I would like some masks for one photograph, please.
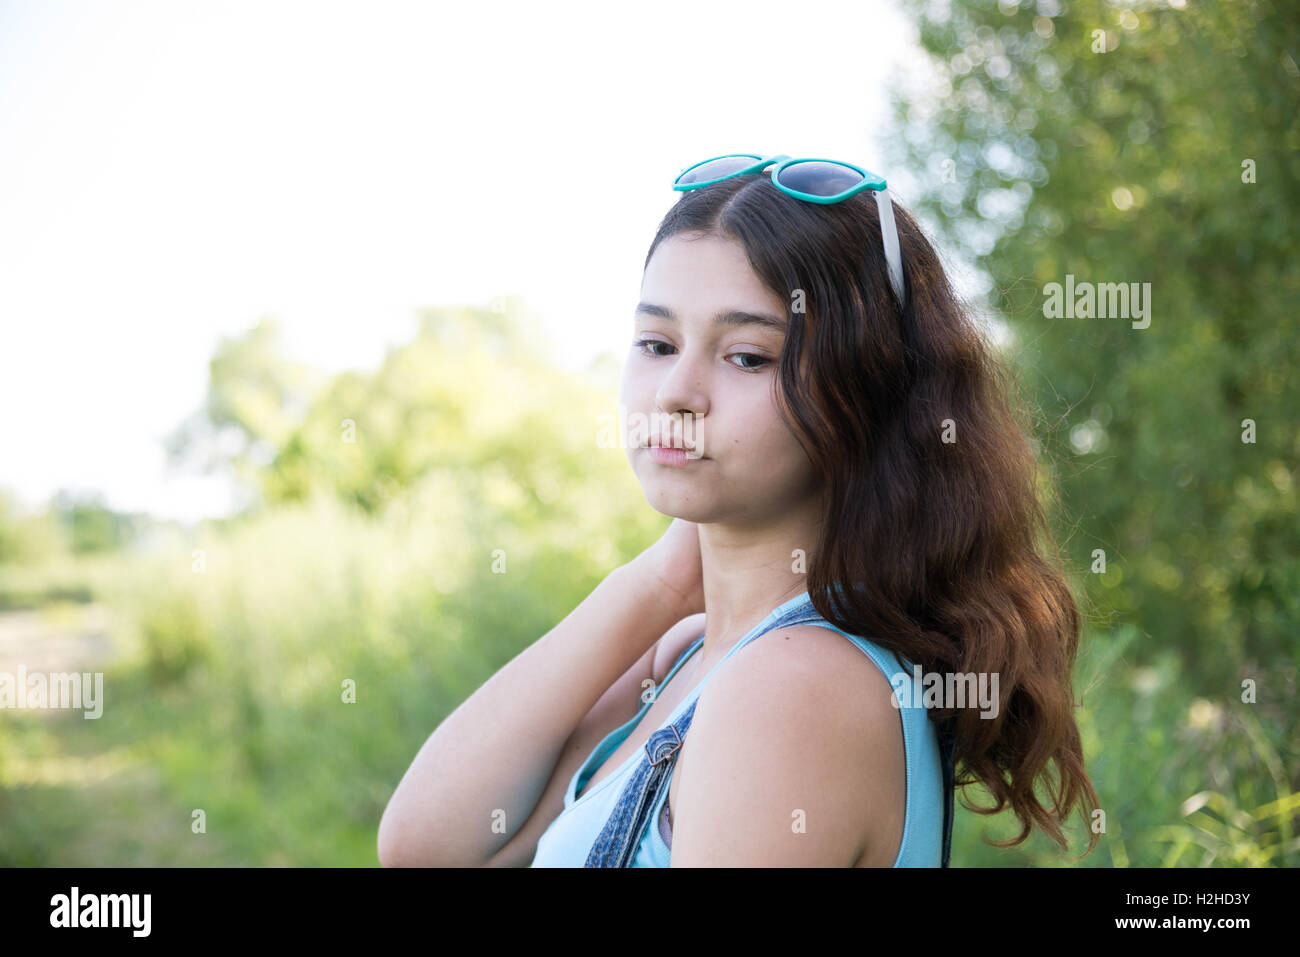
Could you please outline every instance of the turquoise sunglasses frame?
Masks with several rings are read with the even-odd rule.
[[[818,158],[793,158],[783,153],[765,157],[759,154],[725,154],[700,161],[683,169],[674,180],[673,189],[679,191],[698,189],[735,177],[769,170],[771,181],[776,188],[797,199],[807,202],[825,205],[839,203],[863,191],[872,190],[877,204],[890,281],[900,305],[905,303],[901,254],[891,200],[888,193],[886,179],[854,164],[843,161]],[[859,174],[863,180],[837,194],[826,196],[807,193],[793,188],[781,182],[781,173],[792,166],[810,162],[825,163],[847,168]],[[682,183],[681,179],[692,170],[717,160],[729,158],[753,158],[754,163],[726,175],[698,182]]]

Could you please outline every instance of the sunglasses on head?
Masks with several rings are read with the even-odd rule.
[[[728,154],[699,162],[684,169],[673,181],[673,190],[686,191],[701,188],[735,176],[770,170],[771,181],[780,191],[803,201],[820,204],[835,204],[867,189],[872,191],[878,208],[890,282],[901,307],[905,302],[901,254],[891,201],[884,178],[852,164],[840,161],[810,158],[793,158],[783,155],[764,157],[758,154]]]

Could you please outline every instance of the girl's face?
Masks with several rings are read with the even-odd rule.
[[[809,459],[782,418],[776,405],[776,366],[785,336],[787,302],[762,284],[737,241],[710,236],[678,234],[661,242],[645,269],[634,325],[634,341],[623,375],[621,401],[626,411],[628,458],[650,505],[663,514],[700,523],[765,524],[783,516],[815,494],[818,482]],[[652,444],[683,445],[689,450],[682,465],[658,459]]]

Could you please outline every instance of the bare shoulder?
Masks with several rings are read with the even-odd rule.
[[[872,751],[882,737],[890,738],[902,735],[898,708],[893,704],[893,686],[884,671],[860,648],[839,632],[819,625],[797,625],[776,629],[758,638],[732,656],[726,669],[719,669],[715,688],[711,683],[710,694],[720,697],[733,697],[760,692],[765,697],[790,701],[784,710],[798,710],[816,705],[806,717],[824,731],[838,729],[862,740]]]
[[[703,690],[681,760],[680,805],[675,805],[672,866],[851,866],[863,860],[889,863],[897,852],[903,809],[898,799],[905,776],[901,720],[888,676],[858,647],[838,632],[813,624],[772,630],[736,652]]]

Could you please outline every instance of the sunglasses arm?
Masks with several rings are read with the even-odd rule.
[[[874,192],[879,214],[883,243],[887,261],[890,280],[901,308],[905,303],[901,251],[892,206],[892,201],[886,189]]]

